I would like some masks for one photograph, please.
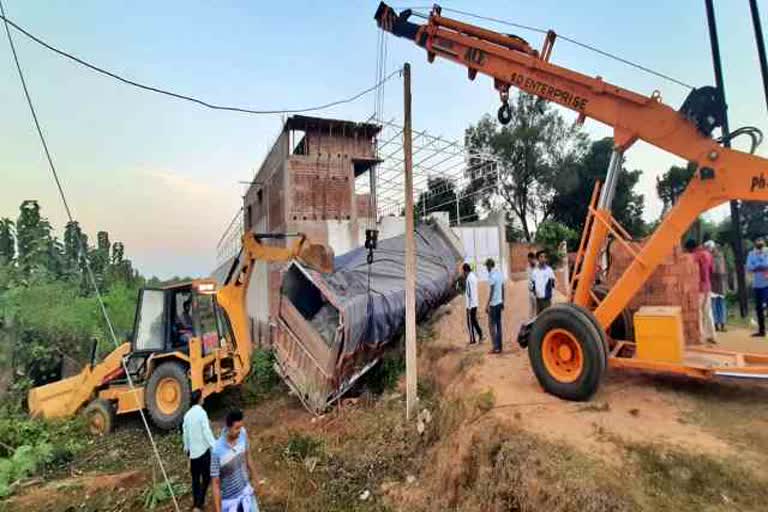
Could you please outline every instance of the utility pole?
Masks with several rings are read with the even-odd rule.
[[[411,91],[410,64],[406,62],[403,69],[404,85],[404,115],[403,144],[405,179],[405,259],[405,307],[406,381],[406,418],[410,419],[414,414],[418,398],[417,393],[417,368],[415,304],[416,268],[414,212],[413,197],[412,140],[411,105]]]
[[[757,4],[757,0],[750,0],[750,8],[754,27],[755,37],[764,89],[764,93],[766,100],[766,104],[768,107],[768,60],[766,56],[765,44],[763,36],[762,27]]]
[[[737,200],[732,200],[730,204],[732,224],[732,231],[733,245],[737,275],[738,294],[741,317],[746,318],[748,311],[748,304],[744,263],[744,253],[740,204]],[[723,120],[722,135],[724,139],[723,146],[730,148],[728,116],[719,45],[714,9],[712,0],[705,0],[716,85],[720,93],[723,111]]]

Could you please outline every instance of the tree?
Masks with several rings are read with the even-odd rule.
[[[609,137],[592,143],[587,152],[581,158],[560,169],[553,182],[555,193],[551,204],[552,219],[579,233],[583,230],[588,211],[588,203],[596,181],[601,180],[604,184],[613,148],[613,139]],[[612,205],[613,217],[632,235],[638,237],[645,234],[647,227],[643,220],[644,196],[634,191],[641,174],[639,170],[629,171],[622,166]]]
[[[768,236],[768,202],[741,202],[741,211],[744,230],[744,236],[749,240],[753,240],[759,236]]]
[[[18,264],[23,274],[27,276],[38,275],[53,270],[54,265],[52,260],[55,256],[54,252],[58,249],[51,235],[52,230],[49,221],[41,216],[39,204],[33,200],[24,200],[20,207],[20,214],[16,223],[17,257]]]
[[[559,248],[561,242],[565,241],[570,251],[573,250],[579,241],[579,233],[565,225],[551,220],[547,220],[542,223],[537,230],[535,239],[536,243],[542,246],[547,253],[551,266],[558,266],[561,259]]]
[[[519,93],[512,107],[512,122],[506,126],[499,126],[495,119],[486,115],[477,124],[468,128],[465,133],[465,146],[474,155],[470,160],[470,170],[491,156],[497,161],[495,172],[479,171],[470,175],[472,192],[476,191],[486,206],[493,197],[498,195],[503,201],[505,209],[513,213],[514,217],[520,224],[525,240],[531,241],[535,227],[551,215],[551,202],[554,195],[553,181],[556,171],[575,161],[586,148],[586,137],[577,126],[567,126],[561,115],[544,100],[524,93]]]
[[[416,216],[424,216],[434,212],[443,211],[448,212],[451,225],[460,222],[469,222],[477,220],[476,208],[472,196],[461,193],[457,194],[454,182],[444,177],[428,177],[427,190],[420,194],[414,209]]]
[[[15,244],[14,222],[7,218],[2,218],[0,221],[0,265],[9,265],[14,261],[16,253]]]
[[[657,183],[656,187],[658,196],[662,201],[664,206],[663,213],[666,213],[674,205],[685,190],[693,175],[696,169],[696,165],[690,162],[686,167],[676,166],[672,166],[661,177],[657,177]]]

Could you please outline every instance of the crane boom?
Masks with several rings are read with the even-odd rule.
[[[514,87],[577,112],[580,120],[592,118],[612,127],[614,132],[614,151],[608,173],[598,201],[590,210],[593,221],[587,223],[586,244],[582,259],[574,273],[576,286],[571,299],[577,305],[591,308],[600,324],[606,329],[626,306],[680,239],[698,215],[731,199],[768,201],[768,160],[746,153],[723,147],[710,136],[722,123],[725,105],[717,88],[707,86],[692,90],[680,109],[676,110],[663,103],[660,92],[645,96],[604,81],[601,77],[592,77],[551,63],[550,59],[557,36],[552,30],[547,33],[541,50],[536,50],[521,38],[492,31],[443,16],[439,6],[434,7],[425,24],[409,22],[410,9],[398,13],[382,1],[374,17],[381,29],[411,41],[426,50],[429,63],[439,57],[464,66],[471,81],[479,73],[492,77],[502,102],[498,119],[504,124],[509,123],[511,113],[507,101],[510,87]],[[611,204],[624,152],[638,140],[642,140],[696,164],[698,169],[685,192],[639,251],[633,251],[635,258],[604,299],[596,305],[592,292],[599,255],[609,235],[624,239],[623,232],[611,215]]]

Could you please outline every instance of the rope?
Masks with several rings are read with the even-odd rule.
[[[257,115],[302,113],[322,110],[353,102],[365,95],[377,89],[387,81],[394,77],[399,71],[394,72],[383,78],[380,82],[349,97],[310,107],[300,108],[267,109],[263,110],[232,106],[214,104],[201,99],[145,84],[129,79],[91,63],[56,47],[39,38],[9,19],[3,13],[0,17],[6,24],[6,30],[11,27],[39,45],[84,67],[128,85],[159,94],[194,103],[210,109],[237,112]]]
[[[4,22],[5,30],[17,72],[39,137],[47,160],[68,218],[70,222],[75,222],[55,166],[30,95],[13,39],[9,27],[9,23],[5,15],[5,10],[2,0],[0,0],[0,13]],[[83,237],[78,237],[83,258],[89,279],[92,285],[102,314],[106,323],[115,347],[120,346],[92,269]],[[178,503],[172,486],[167,474],[144,412],[140,410],[140,414],[154,453],[173,502],[176,512],[180,511]],[[129,386],[135,393],[136,390],[124,358],[122,364],[126,374]]]

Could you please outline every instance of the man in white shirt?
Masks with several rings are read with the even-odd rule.
[[[535,252],[528,252],[527,258],[528,262],[528,265],[526,269],[528,282],[530,283],[532,278],[532,272],[536,269],[537,265],[537,260]],[[528,319],[533,319],[536,315],[537,309],[536,300],[536,296],[534,292],[529,288],[528,299],[529,304]]]
[[[192,393],[192,406],[185,414],[182,426],[184,451],[190,459],[190,470],[192,478],[193,511],[198,512],[203,510],[206,493],[210,482],[211,450],[217,442],[211,430],[208,416],[202,405],[202,393],[197,390]]]
[[[469,344],[472,345],[483,341],[483,334],[477,318],[477,309],[479,304],[478,293],[478,280],[476,274],[471,270],[471,266],[467,263],[463,263],[463,272],[465,280],[465,297],[467,317],[467,323],[470,339]],[[477,340],[474,333],[477,332]]]
[[[551,305],[553,291],[555,284],[555,276],[553,271],[547,262],[547,255],[545,251],[540,251],[537,253],[538,265],[531,273],[531,278],[529,286],[536,298],[536,314],[540,314],[545,309]]]

